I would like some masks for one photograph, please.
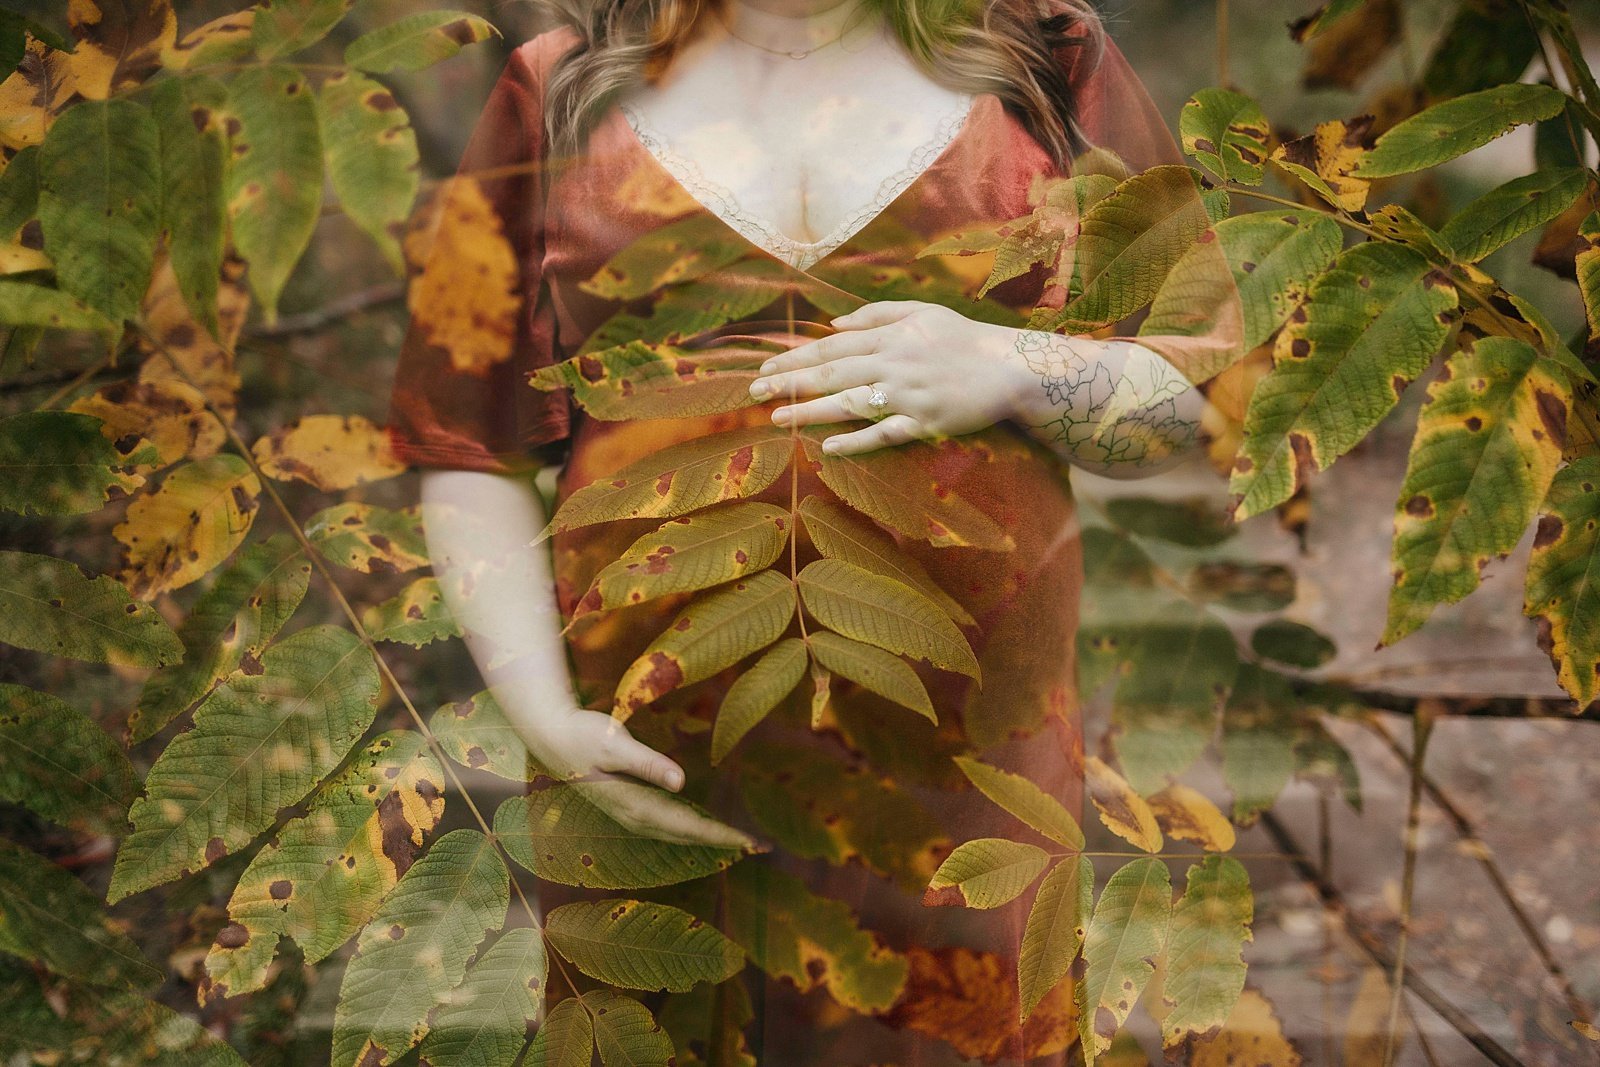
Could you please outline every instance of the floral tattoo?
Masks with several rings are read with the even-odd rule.
[[[1155,463],[1190,446],[1198,432],[1199,422],[1180,413],[1178,401],[1192,386],[1170,363],[1136,347],[1120,371],[1113,371],[1106,361],[1088,358],[1073,345],[1073,338],[1045,331],[1023,330],[1018,337],[1015,348],[1031,370],[1039,374],[1042,387],[1052,407],[1060,411],[1059,417],[1035,426],[1034,431],[1085,463],[1145,465]]]

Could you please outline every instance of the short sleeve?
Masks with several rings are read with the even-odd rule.
[[[408,288],[409,323],[402,344],[390,399],[388,428],[395,455],[408,466],[504,472],[524,470],[563,459],[573,413],[565,393],[540,392],[528,384],[528,373],[557,359],[555,318],[543,272],[545,167],[541,56],[546,34],[514,49],[479,115],[455,176],[443,187],[426,219],[406,237],[412,274]]]

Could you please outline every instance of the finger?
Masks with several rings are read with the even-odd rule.
[[[630,831],[658,840],[704,844],[755,851],[759,848],[757,842],[744,832],[704,814],[690,804],[672,797],[664,797],[639,784],[618,780],[588,785],[586,795]]]
[[[890,300],[871,302],[844,315],[835,317],[830,324],[836,329],[854,331],[878,327],[897,321],[922,308],[929,306],[928,302],[912,300]]]
[[[884,447],[907,443],[922,437],[920,423],[913,417],[899,412],[859,430],[831,436],[824,441],[822,448],[827,455],[842,456],[858,454]]]
[[[600,764],[602,769],[626,773],[670,791],[680,790],[684,780],[683,771],[674,761],[624,732],[608,739]]]
[[[872,390],[871,384],[851,388],[810,400],[777,408],[772,415],[773,421],[780,425],[802,426],[863,419],[874,419],[878,415],[867,402]]]
[[[809,341],[771,357],[763,363],[760,369],[763,375],[818,365],[846,356],[865,354],[877,350],[883,339],[882,331],[861,330],[835,334]]]
[[[843,358],[827,363],[757,379],[751,386],[751,395],[755,397],[818,396],[872,383],[882,378],[886,370],[885,361],[877,355],[857,355]]]

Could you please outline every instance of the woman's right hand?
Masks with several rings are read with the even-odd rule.
[[[672,759],[634,738],[623,722],[603,712],[573,706],[561,712],[545,711],[536,723],[516,722],[517,730],[536,761],[554,778],[573,783],[610,783],[585,790],[586,796],[630,832],[654,839],[757,851],[764,850],[746,833],[706,815],[686,801],[663,795],[643,782],[674,793],[683,786],[683,771]]]

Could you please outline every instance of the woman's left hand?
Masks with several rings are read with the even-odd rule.
[[[846,455],[925,438],[961,435],[983,429],[1013,414],[1018,388],[1017,329],[973,320],[946,306],[920,301],[878,301],[833,319],[835,334],[802,344],[765,362],[750,392],[756,399],[812,397],[775,408],[772,421],[789,427],[867,419],[876,420],[861,429],[832,435],[823,442],[824,453]],[[888,401],[877,410],[868,403],[876,387]]]

